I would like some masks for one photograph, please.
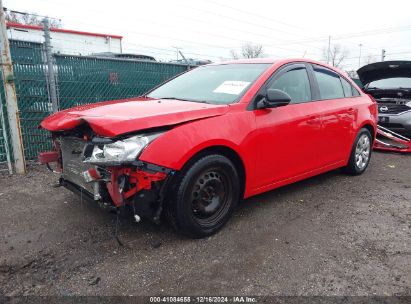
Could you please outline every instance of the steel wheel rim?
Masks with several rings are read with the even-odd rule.
[[[192,189],[190,199],[192,215],[195,221],[202,226],[211,226],[217,224],[225,215],[230,207],[230,202],[232,199],[232,183],[231,181],[225,172],[218,168],[211,168],[213,169],[208,169],[201,173],[194,183]]]
[[[371,147],[371,143],[370,139],[366,134],[362,134],[359,139],[356,146],[355,153],[355,163],[357,167],[361,170],[365,168],[368,163],[370,157]]]

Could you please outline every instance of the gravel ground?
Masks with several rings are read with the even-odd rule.
[[[411,295],[411,155],[374,153],[370,167],[364,175],[356,177],[345,176],[336,170],[244,201],[226,227],[218,234],[203,240],[191,240],[174,233],[168,225],[157,226],[147,222],[136,224],[130,219],[121,219],[119,237],[125,246],[120,246],[113,236],[113,229],[116,217],[91,203],[83,202],[68,190],[51,186],[56,178],[42,167],[31,167],[27,176],[0,176],[0,294],[7,295],[269,295]]]

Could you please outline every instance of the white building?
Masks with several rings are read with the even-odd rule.
[[[90,55],[94,53],[108,52],[117,53],[122,53],[122,36],[106,34],[85,32],[79,31],[56,28],[52,28],[50,33],[53,52],[54,53],[73,55]],[[25,25],[16,23],[8,22],[7,25],[7,30],[9,39],[21,40],[26,41],[44,43],[44,34],[42,26]]]

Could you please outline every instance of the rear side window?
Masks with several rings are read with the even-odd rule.
[[[321,67],[321,68],[314,67],[314,71],[317,81],[319,88],[321,99],[332,99],[345,98],[344,93],[342,85],[340,79],[339,75],[330,70]]]
[[[291,98],[291,103],[300,103],[304,102],[311,101],[311,93],[309,80],[307,72],[305,68],[298,68],[286,72],[280,76],[271,83],[268,88],[281,90],[287,93]]]
[[[361,95],[358,90],[354,87],[352,87],[352,90],[353,96],[360,96]]]
[[[343,78],[341,78],[341,82],[343,87],[345,97],[352,97],[353,95],[353,89],[350,83]]]
[[[343,88],[345,96],[346,97],[351,97],[360,96],[360,94],[357,89],[348,82],[348,81],[341,77],[341,81]]]

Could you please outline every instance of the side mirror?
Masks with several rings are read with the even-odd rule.
[[[266,97],[262,99],[257,103],[257,107],[258,109],[271,108],[288,105],[291,101],[291,97],[285,92],[277,89],[268,89],[266,95]]]

